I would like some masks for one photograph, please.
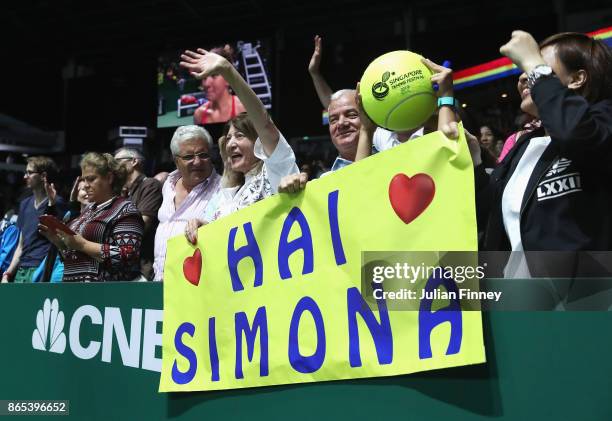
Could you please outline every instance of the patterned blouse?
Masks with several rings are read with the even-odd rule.
[[[212,219],[215,220],[249,206],[254,203],[276,194],[281,180],[284,176],[292,174],[299,173],[294,153],[291,147],[281,133],[277,146],[270,156],[266,155],[259,138],[255,141],[254,150],[254,155],[263,162],[245,174],[245,183],[241,186],[224,188],[220,191],[219,206]]]
[[[140,276],[139,257],[144,225],[141,215],[133,203],[126,198],[120,197],[114,197],[101,204],[91,204],[76,218],[68,224],[71,229],[82,236],[87,240],[101,244],[102,260],[98,261],[84,253],[74,250],[68,250],[63,253],[64,261],[64,282],[77,281],[130,281]]]

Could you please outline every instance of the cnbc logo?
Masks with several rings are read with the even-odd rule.
[[[106,363],[120,363],[124,366],[144,369],[157,372],[161,372],[161,359],[155,354],[160,354],[162,339],[160,329],[164,312],[159,309],[128,308],[123,310],[118,307],[107,307],[101,308],[91,305],[82,305],[69,314],[59,310],[59,300],[46,298],[41,309],[37,310],[34,330],[32,334],[32,349],[60,354],[69,353],[80,359],[85,360],[97,358]],[[127,323],[123,319],[127,316]]]
[[[57,299],[50,301],[48,298],[44,301],[43,308],[38,311],[36,318],[36,327],[32,334],[32,348],[44,351],[48,351],[60,354],[64,353],[66,346],[66,336],[63,332],[64,324],[65,320],[63,311],[59,311],[59,307]]]

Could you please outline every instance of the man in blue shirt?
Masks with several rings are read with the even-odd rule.
[[[20,230],[19,241],[10,265],[2,276],[2,282],[7,282],[11,279],[15,282],[31,282],[33,273],[48,253],[50,243],[38,233],[39,216],[46,214],[56,214],[63,215],[67,207],[65,202],[61,197],[57,196],[54,185],[50,182],[57,173],[57,167],[51,158],[40,156],[28,158],[24,179],[28,188],[32,189],[32,194],[20,202],[17,225]]]

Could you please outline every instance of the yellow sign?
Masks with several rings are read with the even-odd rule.
[[[392,311],[379,299],[373,310],[361,294],[361,256],[363,251],[468,251],[477,249],[477,241],[472,164],[463,132],[458,143],[436,132],[381,153],[308,184],[304,192],[297,195],[279,194],[201,228],[195,248],[181,236],[169,240],[164,283],[163,357],[160,392],[227,389],[354,378],[395,375],[485,362],[480,311],[460,311],[450,299],[446,308],[438,309],[421,304],[419,311]]]

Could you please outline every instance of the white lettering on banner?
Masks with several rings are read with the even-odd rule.
[[[111,363],[114,336],[116,339],[123,366],[139,368],[161,373],[161,358],[155,358],[156,349],[162,346],[162,335],[158,331],[158,326],[163,320],[163,311],[158,309],[142,309],[136,308],[131,309],[131,321],[129,329],[129,342],[121,311],[118,307],[105,307],[103,317],[101,310],[91,305],[84,305],[77,308],[70,319],[68,340],[70,350],[75,357],[85,360],[92,359],[101,353],[101,361]],[[46,338],[49,324],[56,330],[53,338],[61,338],[62,334],[64,313],[59,311],[59,304],[56,299],[52,300],[46,299],[43,311],[39,311],[36,318],[36,327],[33,333],[32,348],[38,350],[59,353],[60,347],[47,346]],[[91,340],[87,343],[82,343],[80,339],[81,327],[89,327],[88,323],[102,326],[102,341]],[[54,317],[50,316],[44,317],[48,314],[62,313],[59,322],[50,323]],[[143,311],[144,310],[144,328],[143,325]]]
[[[163,311],[155,309],[145,309],[145,316],[143,340],[142,351],[142,360],[141,367],[150,371],[161,372],[162,362],[161,358],[155,358],[155,349],[162,346],[162,334],[157,332],[157,326],[162,322],[163,316]]]
[[[111,356],[114,330],[122,360],[124,365],[132,367],[138,367],[139,363],[142,311],[141,309],[132,309],[130,336],[130,340],[128,344],[124,325],[120,309],[116,307],[105,307],[103,343],[102,354],[102,361],[107,362],[111,362]]]
[[[101,344],[99,341],[91,341],[87,346],[83,346],[80,342],[80,329],[84,318],[89,317],[92,324],[101,325],[103,321],[101,313],[96,307],[89,305],[85,305],[78,308],[74,313],[70,322],[69,337],[69,342],[71,351],[77,358],[84,359],[89,359],[93,358],[98,354]]]

